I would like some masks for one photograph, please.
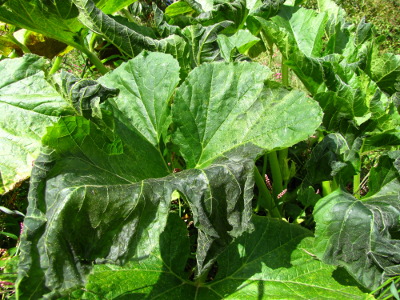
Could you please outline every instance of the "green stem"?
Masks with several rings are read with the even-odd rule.
[[[361,188],[361,174],[359,173],[353,176],[353,194],[355,198],[360,199],[361,195],[360,186]]]
[[[255,209],[256,214],[259,211],[260,207],[261,206],[266,207],[264,206],[266,205],[261,205],[261,202],[263,202],[265,204],[264,202],[264,198],[263,194],[261,190],[259,190],[258,198],[259,200]],[[263,163],[262,170],[261,174],[266,174],[268,159],[268,157],[266,153],[263,158]]]
[[[280,167],[279,162],[276,151],[273,151],[268,154],[268,158],[270,165],[271,169],[272,179],[273,193],[274,199],[277,199],[278,194],[282,192],[284,190],[283,187],[282,183],[283,181]]]
[[[289,181],[290,172],[288,162],[288,158],[287,160],[288,154],[288,148],[286,148],[279,151],[278,150],[279,165],[281,170],[282,180],[283,189],[286,189],[288,181]]]
[[[322,184],[322,194],[324,197],[330,194],[331,193],[332,193],[331,181],[323,181]]]
[[[92,32],[92,34],[89,41],[88,47],[89,51],[93,52],[95,51],[94,48],[95,43],[98,36],[95,32]]]
[[[249,10],[247,9],[245,9],[245,15],[244,15],[242,23],[238,26],[238,30],[243,29],[245,26],[248,14],[249,14]]]
[[[109,71],[101,61],[98,57],[95,52],[90,50],[88,47],[86,42],[82,36],[79,36],[79,44],[75,45],[75,49],[76,48],[86,55],[90,61],[97,69],[102,75],[105,75]]]
[[[52,66],[52,67],[49,72],[49,76],[50,76],[56,73],[58,70],[62,62],[62,56],[56,56],[56,57]]]
[[[254,173],[255,182],[258,188],[259,192],[262,197],[263,200],[265,200],[265,207],[269,212],[272,218],[281,218],[281,215],[278,209],[276,204],[272,198],[270,192],[266,186],[266,185],[263,178],[256,167],[255,166]]]
[[[355,198],[360,199],[361,197],[361,180],[362,162],[362,156],[364,144],[365,140],[363,140],[363,143],[361,147],[360,146],[359,155],[360,157],[358,167],[357,165],[358,171],[357,169],[357,174],[353,176],[353,194]]]
[[[15,58],[19,57],[19,56],[15,50],[14,50],[7,56],[10,58]]]
[[[211,267],[210,267],[206,270],[204,270],[203,274],[195,279],[195,284],[198,288],[199,287],[203,286],[207,279],[209,272],[211,269]]]
[[[121,12],[129,21],[135,23],[135,20],[130,12],[126,9],[122,9]]]
[[[261,29],[260,34],[260,35],[264,43],[265,44],[266,44],[269,55],[270,64],[272,64],[273,52],[273,45],[274,45],[272,40],[267,37]]]
[[[268,156],[266,153],[264,156],[263,163],[262,174],[266,174],[268,160]]]
[[[285,86],[289,86],[289,69],[287,65],[285,64],[286,58],[282,55],[281,71],[282,77],[282,84]]]
[[[80,50],[87,56],[90,61],[97,69],[102,75],[104,75],[109,71],[97,56],[94,52],[90,51],[89,49],[84,46],[82,47],[80,47],[79,51]]]

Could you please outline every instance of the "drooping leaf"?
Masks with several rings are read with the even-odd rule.
[[[214,61],[221,60],[220,51],[219,46],[217,41],[218,35],[224,29],[232,24],[231,22],[227,21],[222,21],[224,22],[214,24],[209,26],[203,26],[199,24],[186,27],[183,31],[184,36],[187,38],[189,46],[190,56],[190,60],[192,67],[198,66],[205,62],[210,62]]]
[[[19,59],[7,59],[0,62],[0,108],[2,112],[0,115],[0,143],[1,147],[0,172],[1,176],[0,183],[0,193],[3,193],[13,188],[15,184],[29,177],[31,172],[34,161],[39,154],[41,144],[40,141],[45,132],[46,126],[50,126],[57,121],[57,116],[64,114],[74,114],[72,108],[57,92],[45,78],[45,72],[46,64],[45,60],[33,55],[27,55]]]
[[[196,21],[205,26],[207,26],[226,21],[230,21],[233,26],[232,27],[231,32],[235,32],[245,21],[248,14],[248,10],[246,8],[246,1],[242,0],[231,0],[227,1],[221,0],[216,2],[211,10],[203,13],[196,17]]]
[[[57,0],[53,1],[37,0],[28,1],[20,0],[10,0],[0,3],[0,19],[1,21],[34,31],[63,42],[80,50],[82,42],[81,31],[85,29],[83,25],[79,22],[78,17],[79,12],[71,0]],[[113,0],[111,1],[97,0],[97,4],[107,13],[112,13],[134,2],[133,0]]]
[[[88,119],[95,118],[102,119],[100,104],[104,102],[107,98],[114,97],[118,94],[118,90],[105,88],[96,81],[87,79],[80,79],[69,73],[63,71],[62,78],[64,98],[68,100],[75,111],[76,115],[83,116]]]
[[[247,3],[247,7],[250,8],[250,15],[254,16],[258,16],[266,20],[276,15],[279,11],[285,2],[285,0],[269,0],[263,1],[257,0],[255,1],[246,1]],[[252,2],[254,2],[254,5],[252,5]]]
[[[256,18],[269,38],[275,42],[282,53],[286,58],[285,64],[293,70],[309,91],[320,104],[324,112],[324,127],[330,131],[338,131],[343,122],[351,123],[356,127],[362,126],[372,132],[371,123],[377,124],[379,130],[375,130],[374,134],[379,134],[393,128],[383,128],[381,124],[390,110],[390,102],[388,98],[374,81],[371,71],[369,59],[373,33],[370,25],[362,21],[357,28],[349,29],[340,11],[328,17],[327,13],[317,14],[313,11],[291,7],[284,7],[279,13],[269,21]],[[321,38],[322,34],[327,34],[329,38],[324,51],[322,51],[324,44]],[[393,82],[395,72],[389,76]],[[303,18],[310,21],[302,23]],[[304,28],[304,26],[310,26],[309,30]]]
[[[198,4],[200,4],[202,10],[206,12],[212,10],[212,9],[214,5],[214,0],[199,0],[195,1],[192,2],[196,2]]]
[[[79,9],[80,13],[79,17],[83,24],[95,32],[101,35],[116,46],[123,52],[132,58],[143,50],[155,51],[167,53],[171,54],[183,63],[186,59],[186,43],[183,38],[177,35],[171,35],[163,39],[159,40],[146,35],[146,32],[139,32],[119,22],[107,15],[97,7],[92,0],[72,0]]]
[[[194,282],[188,281],[188,274],[184,272],[185,264],[188,257],[188,241],[183,223],[177,216],[171,214],[164,232],[160,236],[159,244],[145,261],[138,262],[132,261],[123,266],[118,266],[109,264],[96,266],[89,278],[82,299],[98,299],[98,295],[104,296],[108,299],[138,299],[142,298],[154,299],[253,299],[308,299],[317,297],[319,299],[373,299],[359,289],[354,281],[344,270],[335,268],[324,264],[315,259],[313,252],[311,233],[300,227],[280,221],[259,217],[252,218],[256,229],[251,233],[246,233],[229,246],[218,260],[218,268],[214,281],[203,283],[198,285]]]
[[[366,287],[373,290],[379,286],[390,276],[398,276],[400,272],[400,241],[397,236],[400,226],[400,177],[398,171],[390,171],[390,175],[385,175],[385,170],[388,166],[385,159],[382,166],[377,168],[371,180],[381,182],[372,184],[373,192],[360,200],[343,191],[338,190],[320,200],[315,207],[314,216],[316,223],[316,253],[324,262],[345,267],[354,278]],[[392,164],[391,170],[396,169]],[[396,157],[398,165],[398,152]]]
[[[223,153],[239,146],[250,142],[262,148],[270,150],[288,147],[310,136],[319,125],[321,118],[321,111],[318,105],[299,91],[290,92],[281,87],[276,88],[263,83],[270,75],[270,71],[258,64],[245,63],[237,64],[216,63],[203,65],[194,70],[177,91],[172,109],[173,119],[177,126],[177,131],[175,135],[175,143],[180,145],[180,150],[189,168],[204,166],[208,164]]]

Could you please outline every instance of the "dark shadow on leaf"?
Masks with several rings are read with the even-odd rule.
[[[342,267],[338,267],[334,272],[333,270],[332,276],[336,281],[343,285],[350,286],[358,287],[359,289],[365,293],[369,293],[369,291],[358,284],[356,280]]]

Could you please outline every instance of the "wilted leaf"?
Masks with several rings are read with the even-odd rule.
[[[381,182],[381,184],[376,183],[371,187],[375,190],[369,195],[359,200],[344,191],[338,190],[320,200],[315,207],[314,216],[316,223],[316,253],[324,262],[345,267],[354,278],[362,284],[372,290],[378,287],[390,276],[396,276],[400,274],[400,241],[397,237],[400,226],[400,177],[392,163],[390,174],[385,175],[388,166],[387,159],[383,159],[372,175],[371,180]],[[375,184],[381,186],[378,192]],[[396,176],[393,172],[397,172]]]

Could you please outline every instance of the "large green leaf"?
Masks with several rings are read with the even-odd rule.
[[[301,52],[309,57],[321,56],[320,55],[322,48],[323,42],[322,38],[325,32],[325,26],[328,20],[327,14],[322,13],[318,13],[314,11],[296,7],[290,7],[286,6],[279,11],[278,15],[272,18],[273,22],[288,33]],[[287,41],[283,40],[280,41],[278,46],[282,47],[281,45]]]
[[[251,227],[251,203],[253,196],[254,159],[265,150],[288,146],[310,135],[319,124],[322,115],[318,105],[299,92],[289,92],[276,84],[263,84],[270,71],[256,64],[247,63],[227,64],[217,63],[204,65],[193,70],[184,84],[175,91],[173,125],[181,133],[187,133],[185,119],[192,114],[194,107],[209,108],[206,115],[200,110],[195,124],[187,122],[194,135],[198,133],[196,124],[207,124],[206,135],[217,137],[205,160],[187,164],[199,167],[172,174],[164,158],[161,139],[166,132],[170,99],[179,80],[179,65],[170,55],[158,53],[143,53],[115,70],[101,79],[108,87],[103,87],[94,80],[79,80],[69,75],[63,75],[62,89],[78,116],[63,117],[53,126],[48,129],[42,140],[44,146],[42,154],[37,160],[32,175],[29,203],[21,245],[20,273],[17,285],[19,296],[37,298],[44,297],[55,298],[66,294],[84,284],[94,264],[107,262],[122,265],[133,259],[142,259],[151,253],[165,227],[172,193],[177,190],[192,210],[195,227],[198,231],[196,258],[196,277],[201,278],[213,264],[219,255],[236,238]],[[184,153],[189,149],[197,151],[198,144],[178,135],[173,142]],[[231,122],[223,125],[225,118],[239,126],[245,125],[247,137],[240,139],[240,127],[232,128]],[[230,85],[220,87],[219,80],[228,80]],[[120,88],[120,94],[114,99],[106,99],[116,94],[115,88]],[[197,84],[205,86],[200,95]],[[189,109],[185,108],[191,100],[194,105]],[[242,115],[249,113],[248,119]],[[273,115],[280,113],[279,118]]]
[[[157,143],[161,133],[165,128],[162,120],[165,116],[169,99],[178,79],[179,70],[176,63],[169,55],[154,53],[141,55],[102,79],[121,87],[121,95],[116,100],[101,104],[113,90],[97,86],[94,81],[83,80],[77,81],[69,76],[64,77],[63,87],[80,116],[65,117],[47,131],[43,139],[44,151],[37,161],[33,172],[29,199],[30,203],[25,223],[24,237],[21,247],[21,258],[19,288],[20,295],[56,297],[83,283],[92,263],[101,260],[120,262],[132,257],[140,258],[151,251],[153,243],[163,229],[173,191],[178,190],[191,206],[199,233],[198,243],[202,245],[197,254],[198,271],[199,275],[213,263],[218,255],[233,239],[248,228],[251,212],[253,161],[261,149],[251,150],[252,159],[244,158],[242,152],[232,153],[230,160],[223,157],[214,165],[202,170],[190,170],[167,176],[170,172]],[[144,131],[145,124],[138,122],[138,117],[152,125],[153,131]],[[172,68],[166,73],[166,68],[159,68],[164,62],[171,63]],[[141,76],[136,76],[132,66],[141,66]],[[140,107],[147,107],[149,112],[143,116]],[[159,85],[162,80],[162,84],[155,94],[151,88]]]
[[[219,253],[237,236],[250,226],[252,187],[253,160],[246,160],[233,156],[231,160],[223,160],[202,170],[189,170],[158,179],[168,173],[163,160],[153,145],[119,121],[115,121],[115,133],[121,140],[110,141],[92,122],[80,117],[66,117],[50,129],[44,140],[48,148],[37,161],[32,177],[29,209],[26,217],[21,252],[19,291],[21,297],[29,296],[35,298],[44,295],[50,298],[57,297],[84,283],[93,263],[110,262],[121,264],[132,258],[141,259],[150,253],[165,225],[172,192],[177,189],[189,203],[193,212],[195,224],[199,231],[197,260],[199,274],[211,264]],[[143,181],[138,181],[143,178],[150,178]]]
[[[380,161],[381,166],[371,171],[371,194],[359,200],[346,192],[338,190],[320,200],[315,207],[314,216],[316,223],[316,250],[315,254],[325,262],[345,267],[354,278],[368,288],[374,289],[381,285],[388,277],[400,275],[400,241],[398,237],[400,225],[400,179],[398,167],[399,161],[399,153],[394,152],[392,157],[383,157]]]
[[[13,24],[42,34],[60,41],[80,49],[82,48],[82,42],[81,31],[86,28],[79,22],[78,17],[79,12],[71,0],[57,0],[53,1],[37,0],[26,1],[24,0],[9,0],[0,5],[0,20],[9,24]],[[98,5],[107,13],[112,13],[134,2],[134,0],[114,0],[110,1],[98,0]]]
[[[246,63],[232,64],[217,63],[202,65],[193,71],[177,91],[173,107],[173,120],[177,126],[177,131],[175,135],[175,143],[179,145],[181,153],[185,159],[188,167],[199,167],[207,165],[223,153],[239,146],[250,142],[262,148],[270,150],[288,147],[310,136],[320,124],[322,114],[318,105],[303,93],[298,91],[290,91],[264,82],[270,75],[270,71],[259,64]]]
[[[57,116],[64,114],[74,114],[73,109],[57,92],[50,83],[46,81],[44,69],[46,68],[46,61],[34,55],[27,55],[19,59],[7,59],[0,62],[0,108],[2,113],[0,115],[0,143],[1,147],[0,172],[1,176],[0,183],[0,193],[3,193],[13,188],[16,183],[29,177],[31,172],[34,161],[39,154],[41,143],[41,137],[44,135],[46,127],[51,125],[57,121]]]
[[[144,52],[135,59],[125,63],[117,69],[101,78],[99,82],[108,87],[119,89],[119,94],[115,101],[115,105],[118,109],[145,138],[155,146],[158,146],[161,136],[168,127],[167,119],[170,114],[169,101],[179,81],[179,65],[171,56],[158,53],[148,53]],[[145,72],[142,70],[148,70],[151,72]]]
[[[245,233],[226,249],[218,260],[215,279],[211,282],[197,283],[188,280],[188,275],[185,271],[185,263],[188,258],[189,250],[189,245],[184,224],[177,216],[171,215],[168,220],[167,226],[161,235],[158,244],[148,258],[139,262],[131,261],[123,266],[118,266],[109,264],[96,266],[89,276],[81,299],[99,299],[99,295],[111,299],[203,299],[307,299],[315,298],[322,299],[362,299],[373,298],[363,293],[345,271],[323,264],[314,258],[313,253],[311,233],[303,228],[280,221],[259,217],[253,217],[255,229],[252,233]]]

